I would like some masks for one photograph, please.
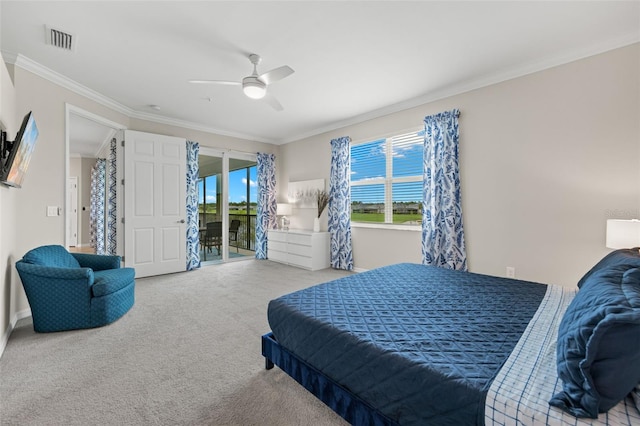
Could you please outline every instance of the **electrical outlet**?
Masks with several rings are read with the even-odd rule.
[[[509,278],[515,278],[515,268],[513,267],[508,266],[507,268],[506,266],[506,277]]]

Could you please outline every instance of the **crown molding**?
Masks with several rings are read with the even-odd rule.
[[[278,142],[271,139],[261,138],[251,135],[234,132],[225,131],[196,123],[178,119],[171,118],[150,113],[135,111],[133,111],[129,117],[173,126],[185,128],[190,130],[201,131],[214,134],[242,139],[250,141],[260,142],[270,144],[275,144]]]
[[[580,49],[513,68],[508,70],[479,77],[401,102],[343,120],[286,138],[275,140],[234,132],[227,131],[188,121],[166,117],[150,113],[137,111],[117,102],[110,98],[84,86],[22,55],[4,51],[1,52],[5,62],[13,64],[98,103],[132,118],[199,131],[246,140],[277,145],[290,143],[402,111],[478,89],[579,60],[640,42],[640,33],[630,34]]]
[[[291,137],[278,143],[284,144],[294,142],[356,124],[409,109],[457,95],[510,80],[583,59],[640,42],[640,33],[628,35],[567,53],[546,58],[541,61],[534,62],[510,69],[499,73],[495,73],[462,82],[458,84],[379,109],[344,120]]]
[[[2,56],[6,62],[30,72],[55,84],[71,91],[122,114],[128,117],[163,124],[180,127],[192,130],[199,131],[246,140],[272,144],[276,143],[276,141],[251,135],[226,131],[219,129],[184,120],[170,118],[150,113],[137,111],[122,104],[71,79],[34,61],[23,55],[2,51]]]
[[[15,55],[8,54],[3,51],[2,54],[5,59],[5,61],[41,77],[55,84],[85,97],[111,109],[128,116],[133,110],[89,88],[78,83],[59,73],[36,62],[21,54]]]

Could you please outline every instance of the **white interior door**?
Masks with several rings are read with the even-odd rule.
[[[69,221],[68,226],[68,246],[74,247],[78,245],[78,177],[69,177],[67,185],[68,197],[68,202],[67,209]]]
[[[124,191],[125,265],[136,269],[136,277],[140,277],[184,271],[186,266],[186,141],[182,138],[151,134],[126,130],[125,135],[124,166]]]

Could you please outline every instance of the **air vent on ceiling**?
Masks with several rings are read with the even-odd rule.
[[[47,26],[45,26],[46,36],[46,43],[53,46],[66,50],[71,51],[75,51],[76,41],[73,35],[69,33]]]

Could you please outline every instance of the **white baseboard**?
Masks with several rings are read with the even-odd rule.
[[[31,312],[30,309],[27,309],[16,313],[11,320],[5,332],[0,339],[0,359],[3,354],[9,339],[11,333],[15,327],[18,320],[31,316]]]

